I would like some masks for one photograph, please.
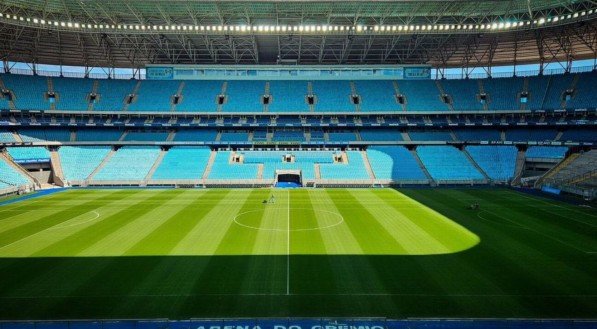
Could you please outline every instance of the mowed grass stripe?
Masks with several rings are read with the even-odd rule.
[[[191,290],[209,262],[209,257],[176,256],[178,257],[159,257],[157,263],[152,262],[154,266],[144,274],[142,280],[136,283],[129,293],[136,295],[159,295],[186,294]],[[199,192],[194,190],[197,194],[196,201],[181,210],[179,214],[180,220],[171,219],[164,223],[160,229],[155,231],[131,250],[128,253],[148,254],[158,253],[158,249],[166,253],[172,254],[174,249],[188,234],[200,222],[218,205],[218,201],[226,199],[232,190],[208,190]],[[168,305],[169,308],[178,309],[181,299],[177,299],[175,304]],[[134,303],[126,306],[132,310],[136,309],[138,305]]]
[[[368,193],[376,194],[378,202],[383,202],[394,209],[399,215],[397,218],[399,227],[408,227],[408,222],[412,223],[425,232],[424,236],[415,231],[418,240],[425,244],[421,250],[423,254],[436,253],[448,253],[460,251],[471,247],[479,242],[479,238],[465,228],[449,219],[443,215],[422,204],[395,190],[383,190],[378,189],[366,191]],[[435,244],[427,244],[430,240],[438,242]]]
[[[338,214],[341,218],[342,222],[338,225],[325,229],[320,230],[326,253],[331,255],[336,254],[359,255],[363,254],[363,250],[342,216],[340,211],[327,192],[321,189],[308,190],[309,202],[314,209],[318,224],[321,227],[327,226],[339,219],[335,214]]]
[[[239,212],[238,222],[251,226],[253,228],[243,227],[235,224],[231,228],[231,236],[233,239],[235,234],[243,234],[243,232],[251,231],[255,232],[252,248],[248,248],[248,252],[254,255],[275,255],[286,254],[287,250],[287,238],[288,228],[287,224],[288,214],[288,190],[283,190],[265,189],[262,198],[263,200],[268,199],[271,194],[275,197],[275,203],[267,204],[263,204],[258,201],[256,210],[247,213]]]
[[[565,269],[566,275],[546,275],[545,270],[561,261],[548,254],[544,247],[553,243],[553,241],[546,242],[544,238],[539,237],[527,230],[514,229],[510,226],[508,232],[496,232],[489,235],[487,234],[481,237],[482,247],[491,253],[491,263],[483,263],[484,275],[490,277],[492,282],[499,282],[499,286],[508,293],[527,293],[532,294],[536,291],[540,291],[548,287],[555,294],[566,295],[583,288],[581,283],[591,279],[586,274],[574,268],[569,268],[565,265],[558,268]],[[434,198],[447,206],[464,212],[468,211],[465,206],[454,207],[473,194],[484,204],[491,204],[497,202],[495,195],[487,195],[478,190],[437,190],[443,198]],[[504,216],[512,216],[509,208],[505,207],[499,213]],[[509,267],[508,272],[502,273],[494,273],[495,269],[503,269]],[[504,275],[513,272],[519,274],[515,277],[508,277]],[[480,264],[476,266],[468,266],[462,268],[478,268]],[[460,282],[456,278],[449,282]],[[483,243],[484,240],[492,240],[487,243]]]
[[[287,248],[287,231],[288,191],[267,189],[260,192],[259,198],[263,200],[268,199],[272,193],[276,199],[276,204],[258,205],[264,210],[246,214],[256,216],[250,222],[254,227],[263,228],[259,230],[242,227],[235,225],[230,230],[240,234],[251,234],[253,241],[252,257],[242,276],[242,282],[239,287],[239,291],[250,293],[277,294],[282,294],[286,292],[287,259],[284,255]],[[251,204],[246,206],[251,209]],[[232,243],[233,239],[228,242]],[[249,209],[239,212],[241,213]]]
[[[587,221],[583,221],[582,218],[568,210],[566,214],[562,214],[532,206],[534,210],[531,217],[532,221],[515,221],[518,225],[525,226],[538,232],[547,234],[554,237],[568,237],[565,242],[570,243],[581,249],[592,251],[597,251],[597,242],[594,238],[597,234],[597,226],[592,225]],[[500,199],[511,202],[510,209],[521,215],[528,209],[528,203],[523,204],[520,199],[515,201],[506,196],[501,196]],[[522,216],[514,216],[519,219]],[[487,211],[491,212],[491,208]]]
[[[54,226],[69,220],[74,217],[87,213],[101,205],[101,203],[108,200],[111,196],[111,194],[116,194],[123,197],[129,196],[135,193],[140,193],[137,191],[114,191],[114,192],[98,199],[74,206],[64,207],[56,204],[57,209],[63,208],[59,212],[43,216],[32,222],[28,222],[21,225],[0,233],[0,248],[25,238],[43,231]]]
[[[371,293],[387,291],[387,288],[376,269],[372,266],[370,258],[361,256],[363,252],[359,243],[346,223],[342,220],[339,224],[309,233],[318,233],[318,243],[322,244],[326,253],[330,255],[337,253],[340,248],[345,255],[337,257],[325,256],[326,260],[324,264],[327,268],[328,276],[323,284],[328,286],[331,292],[364,292]],[[327,193],[321,189],[311,191],[301,191],[307,194],[304,202],[309,205],[316,204],[312,208],[315,215],[327,220],[315,222],[323,227],[332,225],[342,219],[332,213],[338,212],[336,206]],[[304,266],[297,267],[301,272]],[[346,252],[350,250],[355,253]],[[320,267],[315,269],[319,271]]]
[[[4,206],[0,206],[0,233],[12,228],[38,219],[40,216],[39,214],[49,215],[57,213],[64,209],[64,205],[70,207],[83,204],[91,200],[75,196],[77,192],[69,191],[63,192],[46,196],[39,196],[35,199],[31,200],[25,200]],[[37,208],[35,203],[46,203],[50,202],[52,206],[47,208],[43,206]],[[116,191],[106,191],[106,194],[110,194]],[[96,196],[101,198],[101,195]]]
[[[496,197],[496,194],[491,197],[484,200],[485,205],[489,204],[489,207],[482,207],[478,215],[481,219],[493,219],[507,225],[514,225],[540,236],[558,242],[565,247],[575,249],[580,252],[586,252],[597,251],[597,242],[594,238],[597,233],[597,230],[591,228],[562,217],[558,220],[553,218],[553,216],[543,212],[535,210],[531,212],[527,212],[528,208],[525,199],[521,199],[513,200],[509,198]],[[478,191],[474,196],[486,196],[488,192]],[[508,211],[504,213],[502,203],[509,203]],[[465,192],[465,194],[471,196],[470,192]]]
[[[198,192],[193,190],[194,198],[181,208],[177,208],[177,212],[165,220],[156,228],[133,246],[126,251],[124,255],[158,255],[169,254],[172,250],[189,231],[215,206],[216,202],[212,203],[212,207],[199,203],[198,201],[207,197],[210,199],[214,195],[221,199],[225,198],[228,193],[227,191],[211,191],[207,190]]]
[[[111,203],[107,203],[102,207],[96,208],[90,212],[77,216],[38,233],[31,235],[12,244],[6,246],[0,249],[2,254],[12,257],[28,257],[49,246],[68,237],[76,234],[80,231],[102,220],[119,211],[120,208],[111,206]]]
[[[402,245],[408,254],[428,254],[445,253],[450,251],[447,247],[437,240],[434,237],[418,226],[417,221],[433,220],[421,211],[421,207],[416,207],[416,210],[412,217],[408,217],[397,211],[384,200],[369,190],[364,191],[360,190],[350,190],[350,193],[363,204],[375,204],[375,206],[368,208],[373,220],[378,222],[392,237]],[[397,195],[392,196],[397,198]]]
[[[231,190],[227,196],[216,203],[208,213],[199,218],[196,224],[180,241],[172,250],[172,254],[181,255],[214,255],[219,244],[233,222],[233,219],[243,207],[244,203],[251,194],[251,190]],[[234,202],[229,201],[234,199]]]
[[[332,200],[344,218],[345,222],[358,242],[362,250],[368,254],[407,254],[407,249],[402,245],[381,225],[376,221],[366,205],[361,204],[356,198],[345,189],[339,189],[337,190],[326,190]]]
[[[50,216],[71,207],[84,204],[89,205],[89,201],[94,201],[76,196],[76,192],[70,191],[60,193],[47,196],[41,196],[33,200],[27,200],[17,203],[19,205],[12,204],[4,206],[0,206],[0,233],[21,225],[27,224],[45,216]],[[34,207],[35,202],[46,202],[51,201],[51,207]],[[116,190],[111,190],[97,196],[99,198],[116,192]]]
[[[263,221],[274,217],[278,214],[277,211],[283,206],[278,204],[264,205],[261,202],[269,197],[270,191],[266,189],[256,189],[251,191],[241,208],[233,216],[219,219],[227,222],[227,230],[217,245],[215,253],[220,255],[243,254],[258,255],[262,253],[269,254],[268,249],[278,247],[274,242],[263,245],[258,245],[259,239],[266,240],[281,234],[271,231],[260,231],[259,229],[244,227],[239,225],[233,221],[235,216],[243,216],[236,219],[241,222],[260,229],[264,224],[267,228],[268,223],[263,223]],[[265,236],[260,234],[265,232]]]
[[[182,193],[181,191],[142,190],[130,196],[137,196],[140,198],[129,198],[135,200],[130,200],[127,207],[120,208],[121,210],[96,222],[75,234],[53,244],[35,253],[34,256],[53,256],[76,255],[103,239],[110,234],[121,229],[125,225],[140,216],[151,212],[174,195]]]
[[[210,247],[210,253],[218,252],[218,256],[211,257],[203,264],[203,268],[200,274],[191,280],[192,284],[189,290],[193,295],[226,293],[235,294],[254,291],[252,287],[254,283],[255,271],[264,276],[266,271],[271,271],[270,276],[279,274],[279,264],[271,263],[264,263],[256,256],[248,258],[231,255],[238,252],[235,247],[243,250],[250,249],[257,236],[257,231],[252,232],[233,223],[233,219],[237,214],[251,210],[260,209],[262,200],[269,195],[269,190],[263,189],[256,189],[252,190],[245,190],[242,196],[232,196],[240,199],[239,204],[221,217],[213,218],[207,218],[208,222],[214,220],[226,229],[217,233],[218,239],[211,242]],[[273,291],[267,288],[277,284],[280,280],[274,278],[266,287],[266,292]],[[225,308],[229,308],[233,305],[221,305]],[[189,305],[183,305],[180,307],[189,307]],[[225,253],[226,257],[220,254]]]
[[[528,205],[532,207],[558,208],[562,210],[566,210],[572,212],[583,215],[584,217],[577,218],[582,220],[584,218],[588,219],[585,223],[595,226],[597,219],[597,214],[593,208],[585,208],[572,204],[540,196],[531,196],[526,194],[526,193],[508,189],[505,189],[500,192],[516,200],[523,201],[519,199],[522,198],[533,202],[527,202]],[[534,205],[534,202],[538,202],[542,204],[542,206]]]
[[[308,190],[301,189],[291,191],[290,222],[291,235],[290,244],[290,250],[291,254],[326,254],[326,249],[324,241],[322,237],[322,226],[318,220],[318,214],[312,205]]]
[[[487,248],[494,243],[486,240],[502,241],[506,239],[511,239],[509,232],[498,231],[493,228],[488,229],[484,223],[476,221],[467,221],[467,226],[474,225],[474,231],[478,234],[483,233],[480,244],[469,252],[459,254],[442,256],[447,258],[436,258],[420,257],[413,259],[426,270],[425,276],[429,278],[422,282],[436,282],[438,287],[445,296],[456,295],[473,295],[481,291],[487,294],[494,294],[504,296],[499,301],[485,298],[481,302],[491,305],[487,307],[503,307],[521,312],[522,314],[533,307],[514,295],[523,293],[520,289],[525,288],[524,293],[533,294],[543,289],[535,278],[529,279],[523,268],[510,271],[511,262],[503,254],[519,257],[527,250],[528,246],[524,246],[521,250],[516,250],[518,246],[511,249],[506,245],[498,245],[494,248]],[[467,199],[467,195],[457,190],[450,189],[444,194],[442,189],[436,189],[431,196],[427,190],[408,190],[408,195],[415,197],[426,205],[447,215],[449,212],[450,218],[468,218],[471,214],[467,207],[454,206]],[[480,300],[475,298],[469,300],[449,298],[450,303],[457,302],[462,312],[475,307]],[[509,275],[513,273],[524,273],[523,277]],[[477,256],[479,252],[487,256],[481,258]],[[428,288],[421,285],[420,290],[424,291]],[[502,305],[493,305],[494,301]],[[479,196],[475,200],[480,200]]]
[[[151,211],[138,216],[131,221],[121,226],[118,230],[114,231],[79,253],[80,256],[119,256],[125,254],[126,250],[130,249],[149,234],[156,230],[163,222],[168,220],[174,216],[179,212],[180,208],[193,202],[193,198],[188,198],[185,196],[190,196],[193,192],[189,190],[177,190],[178,194],[172,196],[163,202],[160,206],[155,208]],[[168,232],[161,232],[165,234]]]

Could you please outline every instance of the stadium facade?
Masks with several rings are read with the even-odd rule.
[[[594,1],[309,1],[239,1],[120,1],[29,0],[0,2],[0,54],[4,67],[0,77],[0,196],[58,187],[169,187],[177,188],[246,187],[370,187],[517,186],[559,195],[564,193],[591,200],[597,196],[597,5]],[[292,210],[288,191],[287,212],[286,287],[289,292],[291,233],[290,214]],[[68,257],[73,255],[50,249],[30,251],[32,255]],[[448,70],[459,68],[463,79],[448,79]],[[5,237],[8,249],[25,230]],[[494,73],[496,66],[512,66],[512,74]],[[529,73],[519,68],[526,64],[537,64],[537,71]],[[573,68],[576,60],[592,60],[592,65]],[[80,67],[80,74],[67,74],[66,66]],[[393,322],[380,327],[403,327],[412,323]],[[572,246],[588,258],[594,251]],[[594,295],[590,295],[585,309],[594,308]],[[116,73],[129,68],[131,75]]]
[[[593,198],[593,168],[582,165],[594,161],[590,151],[595,140],[595,66],[572,70],[573,60],[595,58],[596,7],[589,1],[511,2],[507,4],[426,1],[416,5],[403,1],[289,2],[264,1],[152,2],[134,1],[123,7],[108,1],[36,1],[6,2],[1,9],[4,74],[0,77],[2,129],[6,165],[17,169],[2,181],[8,192],[50,183],[61,185],[216,186],[223,185],[272,186],[278,183],[278,173],[303,186],[487,184],[547,185]],[[82,79],[63,77],[63,64],[84,67]],[[521,76],[516,67],[525,63],[539,63],[537,76]],[[513,65],[513,77],[493,78],[494,65]],[[449,67],[461,67],[466,80],[444,80]],[[132,68],[132,80],[116,79],[116,68]],[[89,154],[102,154],[81,169],[76,160]],[[39,64],[56,64],[59,72],[39,72]],[[94,67],[102,67],[106,79],[91,79]],[[130,159],[144,158],[140,168],[129,168]],[[546,67],[560,66],[562,74],[546,74]],[[12,69],[17,61],[28,63],[29,70]],[[481,70],[487,78],[469,79]],[[322,153],[312,158],[305,156],[315,150]],[[190,158],[198,164],[181,164]]]

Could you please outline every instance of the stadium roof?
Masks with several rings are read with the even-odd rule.
[[[439,67],[487,66],[499,64],[560,61],[597,57],[597,3],[593,1],[555,0],[466,1],[462,0],[387,0],[383,1],[369,0],[316,1],[312,0],[270,0],[252,1],[242,0],[194,1],[172,0],[0,0],[0,55],[4,60],[54,64],[115,67],[141,67],[147,63],[212,64],[269,64],[278,62],[308,64],[415,64],[426,63]]]

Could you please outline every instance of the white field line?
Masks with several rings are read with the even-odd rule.
[[[517,196],[518,196],[535,201],[537,201],[563,209],[583,214],[584,215],[592,217],[597,218],[597,215],[589,214],[585,212],[579,210],[567,205],[565,206],[564,206],[546,201],[543,197],[532,198],[528,196],[524,195],[524,193],[520,192],[519,192]],[[513,199],[508,197],[507,199]],[[585,223],[583,223],[589,225],[591,224]]]
[[[553,240],[569,247],[586,254],[593,254],[597,253],[596,251],[587,251],[576,247],[559,239],[555,238],[551,236],[537,231],[533,229],[504,217],[496,214],[492,212],[486,210],[482,210],[476,214],[478,217],[487,221],[491,221],[491,220],[487,219],[480,215],[480,213],[485,212],[493,215],[499,218],[501,218],[511,223],[512,223],[518,227],[523,229],[528,230],[540,235]]]
[[[288,190],[287,197],[287,239],[288,243],[287,244],[287,284],[286,295],[290,295],[290,229],[290,190]]]
[[[70,227],[83,224],[90,222],[99,218],[100,214],[95,211],[91,211],[87,213],[95,213],[96,217],[93,218],[80,223],[77,223],[66,226],[59,226],[65,222],[62,222],[52,226],[38,232],[27,236],[23,238],[13,242],[7,245],[3,246],[0,247],[0,250],[11,246],[29,238],[38,235],[47,231],[64,228]]]
[[[310,293],[300,294],[292,294],[298,296],[311,296],[315,297],[328,296],[381,296],[399,296],[422,297],[458,297],[462,298],[493,297],[536,297],[559,298],[576,298],[580,297],[591,298],[596,298],[597,295],[591,294],[571,294],[567,295],[549,294],[463,294],[438,294],[416,293]],[[129,294],[123,295],[113,294],[97,296],[97,298],[114,297],[185,297],[208,296],[287,296],[287,294],[273,293],[208,293],[202,294]],[[89,296],[69,295],[46,295],[42,296],[0,296],[0,300],[18,299],[22,300],[35,299],[66,298],[90,298]]]
[[[290,232],[312,231],[321,230],[335,227],[342,224],[345,220],[343,216],[335,211],[319,210],[312,210],[316,213],[327,213],[337,217],[340,221],[324,226],[307,228],[291,229]],[[244,224],[239,220],[243,215],[256,212],[262,212],[265,210],[259,209],[251,210],[237,214],[233,219],[234,223],[239,226],[260,231],[286,232],[287,232],[287,229],[269,228],[258,227]],[[293,210],[312,209],[310,208],[296,208],[292,207],[289,209]]]

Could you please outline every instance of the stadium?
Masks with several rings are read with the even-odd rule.
[[[0,329],[389,329],[414,328],[597,328],[597,116],[597,2],[577,0],[423,0],[285,0],[1,0],[0,11]]]

